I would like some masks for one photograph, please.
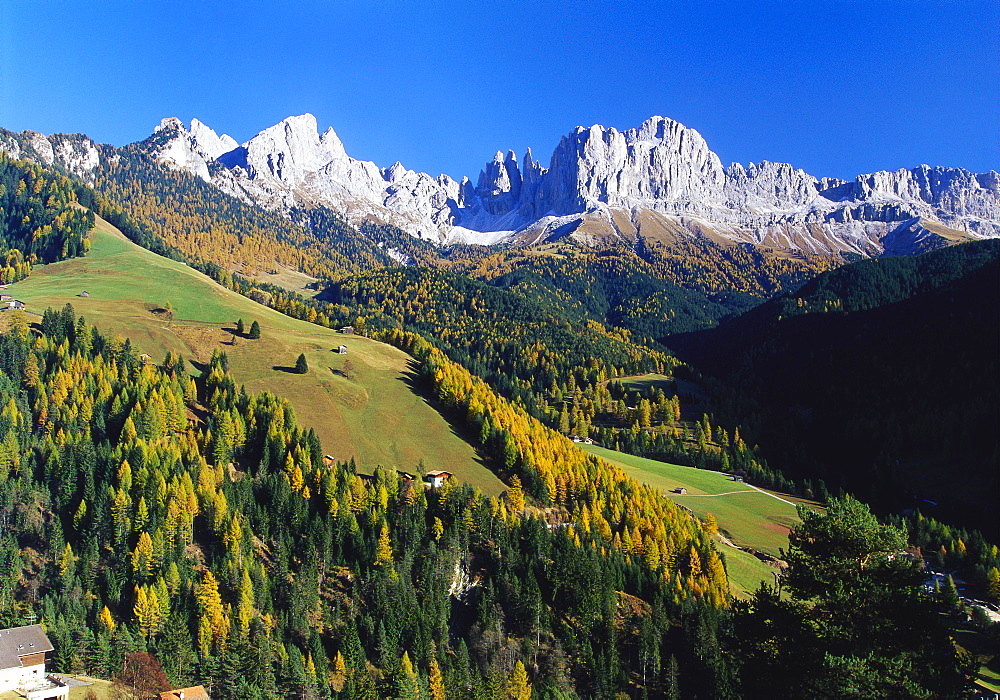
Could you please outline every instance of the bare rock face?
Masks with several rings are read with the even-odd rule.
[[[237,146],[236,141],[227,135],[218,136],[215,131],[204,125],[196,119],[192,121],[189,131],[178,118],[164,118],[156,128],[152,137],[146,141],[150,150],[150,155],[169,167],[179,170],[189,171],[206,181],[212,181],[208,165],[224,153],[231,150]]]
[[[327,134],[333,134],[333,138],[320,139],[315,118],[310,113],[295,117],[290,117],[263,131],[239,148],[219,157],[219,161],[230,167],[238,166],[243,167],[251,178],[271,179],[295,187],[339,155],[344,155],[342,146],[332,130]]]
[[[176,169],[189,171],[207,181],[211,179],[208,170],[208,164],[209,157],[198,148],[196,143],[181,121],[175,118],[164,118],[154,132],[154,136],[158,136],[158,147],[152,154],[162,163]]]
[[[224,134],[220,136],[213,130],[198,120],[193,118],[188,132],[196,147],[209,158],[216,159],[223,154],[237,148],[239,144],[231,136]]]
[[[640,232],[644,211],[659,214],[662,225],[678,230],[708,233],[719,239],[817,253],[881,254],[891,232],[894,251],[908,249],[900,238],[917,231],[901,224],[917,219],[946,226],[956,237],[1000,236],[1000,177],[996,173],[974,174],[957,168],[920,168],[863,175],[852,181],[816,178],[788,164],[764,162],[724,167],[698,132],[672,120],[655,116],[636,128],[623,131],[600,126],[578,127],[561,139],[546,168],[528,150],[519,164],[515,152],[497,152],[475,181],[416,173],[397,163],[386,169],[350,157],[332,129],[319,136],[313,116],[308,114],[284,120],[239,147],[213,157],[225,168],[213,170],[212,180],[222,188],[273,209],[317,202],[336,208],[352,220],[377,219],[395,224],[414,235],[445,243],[458,242],[490,243],[537,241],[556,235],[571,235],[588,245],[601,245],[601,230],[616,240],[632,240]]]
[[[95,171],[100,165],[100,153],[96,145],[88,138],[80,134],[69,135],[57,134],[48,139],[52,147],[54,160],[66,169],[88,182],[93,181]]]
[[[14,133],[0,129],[0,150],[6,151],[11,158],[18,159],[26,159],[48,167],[58,166],[88,182],[93,182],[94,173],[101,163],[100,150],[89,138],[81,134],[57,134],[47,137],[37,132],[29,131]]]
[[[721,163],[697,132],[671,120],[654,116],[639,128],[623,132],[598,126],[588,128],[578,127],[557,146],[541,187],[539,209],[547,209],[557,216],[606,206],[628,208],[639,205],[656,210],[677,212],[706,213],[722,199],[725,176]]]
[[[628,244],[652,230],[812,253],[905,254],[962,240],[1000,236],[1000,173],[976,174],[960,168],[919,166],[910,170],[880,171],[848,180],[815,177],[788,164],[767,162],[723,165],[698,132],[672,120],[656,116],[625,132],[601,126],[578,127],[561,139],[545,168],[528,149],[520,161],[514,151],[497,152],[474,180],[415,172],[398,163],[386,168],[350,157],[332,127],[320,135],[315,117],[307,113],[285,119],[242,144],[194,119],[188,129],[179,119],[166,118],[140,146],[166,166],[191,173],[244,200],[280,212],[317,204],[327,205],[355,223],[370,219],[393,224],[413,235],[441,243],[530,243],[567,235],[585,245]],[[113,159],[113,149],[102,150],[81,135],[47,137],[32,131],[16,134],[0,130],[0,149],[48,165],[56,164],[88,180],[99,165],[103,152]]]
[[[51,166],[55,160],[54,151],[51,144],[45,136],[37,132],[29,131],[25,133],[28,141],[29,149],[34,151],[41,160],[44,165]]]
[[[763,162],[756,164],[751,163],[745,168],[739,163],[732,164],[726,171],[725,197],[727,206],[735,211],[743,211],[752,212],[759,215],[771,212],[782,212],[811,205],[817,198],[817,180],[800,169],[794,169],[790,164]]]
[[[506,157],[498,150],[492,162],[488,163],[480,174],[475,192],[482,203],[482,208],[492,215],[503,215],[517,208],[520,201],[523,181],[517,162],[516,154],[512,151],[508,151]]]

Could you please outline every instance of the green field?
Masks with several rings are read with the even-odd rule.
[[[661,388],[670,395],[674,391],[675,381],[672,377],[666,375],[654,373],[649,374],[620,377],[616,379],[619,382],[627,389],[631,391],[645,392],[650,388]]]
[[[720,547],[720,552],[725,558],[727,572],[733,594],[738,597],[746,599],[763,583],[773,586],[775,582],[774,575],[777,569],[766,564],[748,552],[728,547]]]
[[[312,297],[317,295],[320,289],[310,288],[311,284],[319,280],[306,274],[286,267],[278,267],[272,270],[261,271],[250,277],[256,281],[268,284],[272,284],[305,297]],[[243,274],[243,270],[238,270]]]
[[[360,470],[369,471],[378,465],[411,470],[422,461],[426,469],[446,469],[490,494],[498,494],[506,487],[485,467],[475,452],[423,398],[411,389],[412,361],[408,355],[388,345],[357,336],[349,336],[285,316],[226,289],[186,265],[161,257],[134,244],[100,218],[92,236],[92,248],[86,257],[51,264],[34,270],[29,278],[10,286],[9,293],[26,302],[29,312],[40,313],[47,307],[61,308],[67,303],[106,334],[128,336],[135,347],[159,360],[170,350],[196,362],[206,362],[216,348],[226,351],[234,378],[252,392],[270,391],[291,401],[301,423],[316,430],[325,452],[340,460],[355,459]],[[235,321],[242,317],[247,327],[256,319],[263,330],[259,341],[235,337]],[[311,371],[305,375],[289,373],[299,353],[305,353]],[[341,342],[349,348],[345,356],[333,351]],[[344,374],[348,359],[352,366],[350,380]],[[173,314],[162,312],[168,302]]]
[[[659,489],[677,503],[683,505],[702,518],[711,512],[717,520],[721,531],[735,544],[778,556],[781,548],[788,547],[787,534],[797,520],[795,506],[719,473],[637,457],[595,446],[581,445],[584,449],[617,465],[636,480]],[[731,580],[738,593],[754,590],[761,580],[773,583],[772,568],[748,553],[727,547],[723,547]],[[688,490],[686,495],[677,494],[672,491],[680,486]],[[794,501],[792,497],[780,496],[785,501]]]
[[[995,644],[989,643],[989,634],[981,630],[970,629],[964,624],[948,621],[947,624],[955,641],[964,649],[972,654],[981,664],[976,679],[977,683],[993,692],[1000,692],[1000,655],[995,653]]]

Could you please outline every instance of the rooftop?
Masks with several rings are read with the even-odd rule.
[[[21,667],[20,657],[43,652],[51,652],[54,648],[39,624],[0,630],[0,669]]]
[[[203,686],[202,685],[162,692],[159,695],[160,700],[178,700],[182,698],[185,700],[212,700]]]

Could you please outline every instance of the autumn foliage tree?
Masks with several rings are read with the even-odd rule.
[[[126,654],[124,660],[121,672],[116,679],[112,688],[119,693],[119,697],[141,699],[158,697],[160,692],[169,690],[173,687],[168,679],[156,657],[151,653],[137,651]]]

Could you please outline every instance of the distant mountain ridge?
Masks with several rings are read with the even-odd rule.
[[[725,167],[698,132],[670,119],[655,117],[626,132],[600,126],[578,127],[561,139],[546,168],[528,150],[519,161],[514,151],[498,152],[473,181],[410,171],[397,162],[388,169],[350,157],[332,127],[319,135],[315,116],[306,114],[287,118],[240,145],[194,119],[189,128],[176,118],[165,119],[141,146],[168,167],[189,171],[228,193],[278,212],[320,204],[341,212],[350,222],[375,221],[395,225],[412,235],[440,243],[527,244],[568,236],[585,245],[634,244],[641,238],[661,242],[700,234],[723,244],[746,243],[782,250],[824,254],[850,253],[866,256],[913,254],[967,240],[1000,236],[1000,174],[994,171],[978,174],[959,168],[921,166],[911,169],[860,175],[851,181],[815,177],[788,164],[766,162]],[[47,164],[55,162],[81,175],[94,166],[95,148],[89,139],[9,133],[0,136],[0,148],[35,153]]]

